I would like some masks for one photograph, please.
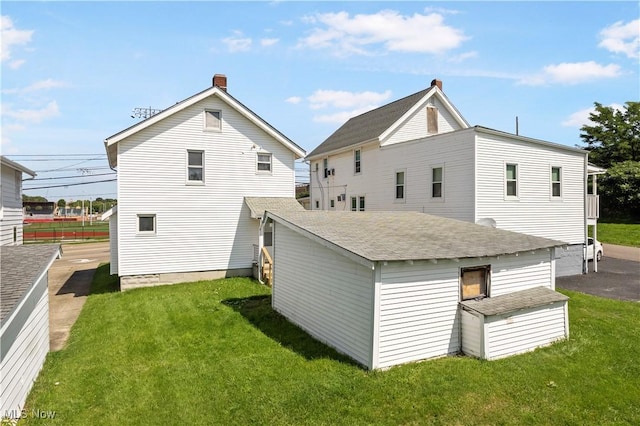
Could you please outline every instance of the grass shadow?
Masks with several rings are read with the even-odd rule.
[[[120,290],[118,275],[110,275],[110,263],[105,263],[100,265],[96,268],[90,288],[89,295],[119,292]]]
[[[222,300],[223,304],[230,307],[239,313],[264,334],[286,348],[293,351],[308,360],[323,359],[330,359],[349,364],[360,366],[357,362],[312,337],[306,332],[272,309],[272,295],[261,295],[243,298],[237,298]]]

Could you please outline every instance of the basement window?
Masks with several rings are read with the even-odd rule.
[[[462,268],[460,274],[461,295],[461,299],[465,300],[489,297],[490,265],[467,268]]]

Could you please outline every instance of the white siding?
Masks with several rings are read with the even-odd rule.
[[[119,258],[118,247],[119,243],[118,236],[118,213],[116,212],[109,217],[109,234],[110,242],[109,240],[110,252],[110,274],[114,275],[118,273],[118,262]]]
[[[514,140],[482,133],[478,133],[477,140],[476,178],[477,176],[476,220],[483,218],[493,218],[497,223],[498,228],[544,237],[551,238],[573,244],[584,242],[584,154],[551,147]],[[505,199],[505,167],[506,163],[518,164],[518,199]],[[551,167],[562,167],[562,196],[559,200],[551,197]]]
[[[384,145],[389,145],[417,139],[429,136],[427,128],[427,109],[426,104],[419,109],[388,138],[381,143]],[[461,128],[454,118],[437,97],[430,97],[433,104],[438,110],[438,134],[450,132]]]
[[[294,196],[294,153],[261,130],[243,116],[213,95],[118,143],[118,222],[119,254],[118,271],[121,276],[143,274],[221,270],[252,267],[253,245],[258,243],[258,222],[252,219],[243,201],[244,196]],[[204,150],[204,185],[186,185],[187,150]],[[203,131],[204,108],[222,110],[222,132]],[[137,235],[137,214],[156,214],[156,235]],[[272,174],[256,174],[256,155],[258,151],[272,153]]]
[[[0,194],[1,201],[0,204],[0,245],[14,245],[14,228],[16,228],[17,238],[15,244],[22,244],[23,221],[22,198],[21,200],[22,173],[12,168],[1,164],[0,181],[1,179]]]
[[[382,368],[398,364],[451,354],[460,351],[458,304],[459,300],[458,267],[450,262],[443,262],[435,265],[424,262],[417,262],[412,265],[402,262],[391,262],[382,266],[381,280],[378,355],[378,365],[374,368]]]
[[[471,356],[480,358],[483,356],[484,334],[484,330],[483,315],[476,314],[461,310],[461,333],[462,337],[461,342],[461,349],[464,354]]]
[[[276,222],[274,229],[274,265],[273,308],[316,338],[370,368],[372,355],[374,288],[372,271],[293,231]]]
[[[0,413],[4,414],[8,412],[17,413],[23,408],[28,394],[41,369],[49,349],[49,317],[47,283],[47,274],[45,274],[39,283],[35,285],[28,299],[33,300],[34,304],[26,303],[19,306],[17,311],[12,314],[2,326],[2,332],[1,336],[3,357],[0,362]],[[9,333],[12,327],[19,327],[17,334]],[[23,320],[23,324],[18,323]]]
[[[542,286],[550,289],[554,289],[554,284],[552,280],[552,269],[551,260],[552,252],[543,249],[532,253],[521,253],[517,256],[513,255],[505,256],[501,256],[497,259],[494,258],[491,262],[491,273],[490,296],[493,297],[528,289]]]
[[[362,148],[362,173],[353,174],[353,151],[344,152],[329,157],[329,168],[335,169],[335,175],[323,179],[322,159],[312,161],[311,186],[312,209],[315,209],[315,200],[320,200],[320,209],[331,210],[329,200],[336,199],[335,210],[350,210],[350,197],[365,195],[367,211],[417,211],[467,221],[473,221],[474,189],[473,183],[474,171],[473,132],[457,132],[435,138],[431,137],[381,148],[369,145]],[[431,198],[431,167],[442,166],[444,171],[443,198]],[[406,182],[404,201],[396,201],[395,196],[395,172],[400,169],[404,169]],[[342,193],[346,194],[346,202],[337,202],[336,197]],[[315,172],[315,163],[319,163],[319,172]]]
[[[566,327],[566,301],[542,307],[532,308],[509,315],[488,317],[485,319],[486,327],[486,335],[487,359],[496,359],[533,350],[539,347],[546,346],[558,340],[566,338],[568,334]]]

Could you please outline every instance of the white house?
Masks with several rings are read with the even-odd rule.
[[[0,390],[0,418],[19,419],[28,394],[42,367],[49,349],[49,332],[48,271],[55,259],[61,256],[61,249],[59,245],[23,245],[22,232],[23,227],[22,186],[23,174],[35,177],[35,172],[0,155],[1,176],[0,195]]]
[[[371,369],[375,369],[462,352],[479,358],[494,359],[529,351],[568,337],[567,297],[555,291],[555,253],[561,242],[416,212],[363,212],[267,211],[262,225],[272,221],[274,262],[272,303],[274,309],[315,337]]]
[[[558,276],[582,273],[586,263],[584,251],[588,218],[594,222],[597,218],[597,196],[586,196],[587,152],[576,148],[498,131],[479,126],[471,127],[444,94],[440,80],[434,80],[427,89],[350,119],[307,156],[311,169],[311,207],[316,210],[389,211],[418,211],[475,223],[484,223],[503,229],[564,241],[567,247],[558,251]]]
[[[111,273],[120,275],[122,289],[158,284],[235,275],[251,275],[257,247],[259,220],[251,215],[251,211],[244,201],[245,197],[285,197],[294,199],[295,181],[294,161],[305,156],[306,152],[229,94],[225,75],[215,74],[212,86],[105,140],[110,166],[118,171],[117,207],[104,216],[110,218],[111,240]]]
[[[10,160],[4,156],[0,156],[0,245],[21,245],[23,240],[23,224],[22,185],[23,175],[27,175],[32,178],[36,176],[35,172],[15,162]]]

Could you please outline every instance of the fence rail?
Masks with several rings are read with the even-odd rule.
[[[79,240],[102,239],[109,239],[109,231],[100,230],[84,229],[75,231],[63,230],[57,230],[36,230],[30,231],[23,230],[23,242],[58,241]]]

